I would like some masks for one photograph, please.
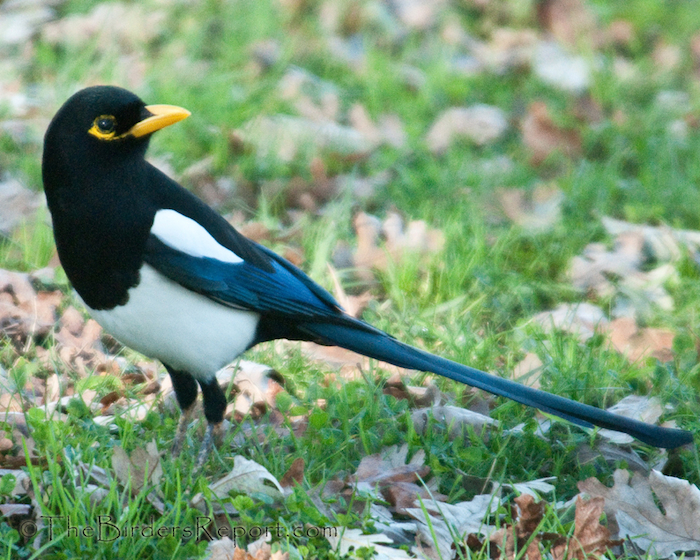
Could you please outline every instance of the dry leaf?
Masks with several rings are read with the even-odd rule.
[[[617,445],[612,445],[604,443],[597,443],[594,448],[586,444],[580,445],[576,452],[577,459],[580,465],[585,465],[589,463],[594,463],[601,457],[607,462],[610,467],[614,467],[624,461],[629,469],[635,472],[638,472],[646,476],[650,472],[651,468],[634,450],[623,449]],[[612,432],[612,434],[620,434],[620,432]]]
[[[60,44],[78,48],[90,44],[100,51],[112,49],[116,46],[127,52],[132,51],[155,39],[161,34],[167,17],[165,12],[161,10],[147,9],[139,4],[126,4],[119,2],[107,2],[96,5],[88,14],[73,14],[43,26],[42,31],[42,38],[50,44]]]
[[[654,260],[662,262],[674,262],[683,256],[682,246],[693,252],[700,250],[700,231],[677,229],[666,226],[654,226],[634,224],[606,216],[602,216],[601,221],[608,233],[614,236],[629,233],[641,236],[643,240],[643,252]]]
[[[515,498],[516,513],[517,522],[512,526],[507,526],[492,533],[489,538],[493,546],[500,547],[502,557],[512,560],[519,554],[520,550],[531,537],[539,525],[544,515],[544,502],[537,503],[531,495],[524,494]],[[528,545],[524,557],[530,560],[541,560],[540,545],[540,538],[536,535]]]
[[[228,537],[223,537],[225,538],[210,541],[207,547],[208,560],[237,560],[242,557],[239,553],[237,556],[237,551],[241,550],[236,547],[235,542]],[[244,552],[243,560],[246,560],[252,558]]]
[[[284,162],[289,162],[295,159],[301,154],[307,153],[313,156],[322,153],[332,153],[348,158],[356,158],[363,157],[372,151],[373,147],[359,131],[330,122],[319,123],[303,118],[280,115],[269,117],[258,117],[245,124],[236,134],[243,142],[253,146],[259,159],[265,162],[269,157],[274,157]]]
[[[234,459],[234,469],[224,477],[208,485],[213,497],[223,499],[227,498],[230,492],[236,492],[248,495],[255,493],[262,493],[274,498],[281,498],[285,491],[275,477],[264,467],[256,462],[237,455]],[[190,505],[203,510],[205,506],[204,496],[199,493],[192,498]],[[267,480],[272,486],[265,484]],[[233,510],[228,513],[235,513]]]
[[[420,434],[424,433],[428,425],[430,415],[437,421],[443,423],[448,427],[450,440],[459,437],[464,437],[467,433],[468,428],[471,427],[479,434],[485,426],[492,425],[498,426],[498,421],[482,414],[467,409],[449,405],[435,406],[427,408],[418,409],[412,412],[411,416],[416,432]]]
[[[537,499],[537,493],[542,494],[546,494],[552,492],[555,488],[549,481],[557,480],[555,476],[548,477],[517,483],[502,484],[504,487],[511,488],[518,492],[520,494],[527,494]]]
[[[544,0],[537,5],[537,13],[539,24],[546,29],[561,43],[576,46],[583,40],[589,42],[590,46],[595,46],[599,39],[601,34],[597,27],[596,19],[588,4],[581,0]]]
[[[541,325],[542,329],[548,333],[555,329],[564,331],[577,336],[583,342],[591,338],[599,328],[604,328],[608,323],[608,319],[606,318],[602,309],[589,303],[584,302],[579,304],[560,304],[555,310],[551,311],[542,312],[534,316],[532,320]]]
[[[328,270],[333,282],[334,290],[334,295],[337,301],[347,314],[358,319],[373,297],[369,290],[358,296],[348,295],[345,291],[335,269],[328,263]]]
[[[386,143],[396,148],[402,147],[406,141],[406,136],[400,118],[395,115],[381,115],[377,126],[374,122],[363,105],[356,103],[350,109],[348,116],[350,123],[354,129],[361,133],[370,145],[376,147]]]
[[[448,109],[442,113],[431,127],[426,137],[426,141],[431,151],[436,154],[444,153],[454,142],[458,138],[464,138],[478,145],[483,145],[495,142],[502,137],[508,127],[508,121],[503,111],[496,107],[482,104],[478,104],[470,107],[457,107]]]
[[[276,409],[276,398],[278,394],[284,391],[284,380],[280,374],[268,366],[245,360],[241,360],[217,372],[217,380],[224,390],[228,389],[229,385],[233,384],[236,389],[237,393],[234,403],[234,412],[237,420],[241,420],[245,416],[249,414],[258,417],[269,409]]]
[[[595,498],[585,501],[578,495],[576,502],[574,530],[573,537],[566,543],[555,544],[552,548],[551,553],[554,560],[586,560],[594,556],[605,554],[611,546],[619,545],[621,541],[611,541],[609,530],[600,524],[600,518],[603,512],[604,502],[603,498]]]
[[[526,230],[532,232],[541,232],[551,230],[561,219],[561,209],[564,199],[564,194],[557,186],[539,185],[530,193],[522,189],[497,189],[498,199],[504,212],[508,218]]]
[[[532,62],[533,73],[544,82],[565,92],[580,95],[586,92],[590,86],[592,70],[590,61],[581,56],[575,56],[564,50],[556,41],[541,41],[535,46]],[[558,137],[566,141],[570,145],[565,148],[566,155],[577,155],[580,150],[580,141],[577,135],[557,130]],[[567,151],[572,149],[573,153]]]
[[[464,539],[469,533],[491,535],[497,528],[484,522],[486,517],[498,510],[500,499],[496,496],[490,494],[476,495],[472,500],[454,504],[450,504],[428,500],[423,501],[423,508],[414,508],[408,509],[404,512],[417,521],[417,533],[420,541],[430,546],[434,544],[433,533],[437,538],[437,545],[440,556],[444,559],[454,557],[454,549],[455,535],[457,539]]]
[[[157,489],[152,491],[145,498],[161,515],[165,510],[165,505],[156,493],[163,473],[158,450],[155,441],[151,441],[145,448],[136,448],[129,457],[121,446],[113,447],[112,464],[117,478],[124,487],[130,487],[132,496],[138,495],[144,487],[152,486]]]
[[[354,225],[357,237],[357,248],[353,255],[353,262],[356,274],[366,282],[371,282],[375,279],[371,269],[385,270],[390,262],[399,263],[402,257],[408,254],[430,256],[440,251],[444,245],[444,236],[441,231],[429,228],[424,221],[411,221],[406,227],[399,213],[389,211],[383,223],[375,216],[360,212],[354,217]],[[379,242],[382,232],[387,241],[381,248]]]
[[[527,114],[521,124],[521,128],[524,145],[532,152],[532,165],[539,165],[554,152],[560,152],[569,157],[578,157],[581,152],[581,141],[578,131],[571,129],[562,129],[555,125],[550,116],[546,105],[542,102],[535,102],[530,105]]]
[[[0,334],[7,336],[18,345],[23,345],[29,338],[46,336],[53,328],[55,323],[55,310],[64,298],[60,291],[36,293],[31,284],[29,275],[0,269]]]
[[[632,362],[636,362],[650,356],[654,357],[660,361],[667,362],[673,360],[673,341],[676,334],[669,330],[658,328],[646,328],[640,329],[633,318],[621,317],[610,322],[604,330],[608,335],[612,346],[619,352],[623,354]]]
[[[396,446],[389,447],[374,455],[364,457],[361,461],[353,478],[358,488],[370,489],[376,485],[385,485],[397,482],[414,482],[426,478],[430,471],[429,467],[424,465],[425,455],[422,450],[416,453],[408,464],[406,462],[409,445],[405,444],[400,447]]]
[[[374,548],[375,554],[371,557],[379,560],[406,559],[411,558],[402,550],[389,548],[380,544],[381,543],[389,544],[393,543],[392,539],[382,534],[373,534],[367,535],[362,533],[361,529],[344,529],[340,536],[327,535],[326,538],[334,549],[342,556],[350,554],[352,550],[357,551],[361,548]]]
[[[132,495],[137,495],[145,485],[157,485],[163,473],[162,467],[160,463],[160,454],[157,449],[155,441],[146,444],[146,448],[136,448],[129,457],[121,446],[115,446],[113,450],[112,459],[112,465],[115,471],[116,476],[123,486],[130,486]]]
[[[534,51],[539,41],[537,33],[530,29],[514,29],[499,27],[494,30],[490,41],[486,44],[470,40],[470,49],[481,64],[498,74],[503,74],[511,70],[529,67],[532,61]]]
[[[525,357],[513,367],[512,378],[520,383],[536,389],[540,389],[540,379],[544,364],[536,353],[530,352],[525,355]]]
[[[655,397],[651,397],[634,395],[629,395],[607,409],[609,412],[650,424],[656,424],[663,413],[664,409],[659,399]],[[597,432],[600,436],[613,443],[620,444],[629,444],[633,442],[634,438],[628,434],[606,429],[601,429]]]
[[[593,477],[578,483],[579,490],[595,497],[605,498],[605,510],[608,516],[614,516],[619,527],[618,537],[633,539],[634,544],[657,558],[666,558],[677,552],[700,550],[700,492],[697,487],[682,479],[666,476],[653,469],[648,478],[636,473],[631,478],[626,470],[618,470],[613,474],[614,486],[610,489]]]
[[[288,471],[285,473],[280,481],[280,486],[284,488],[292,487],[296,484],[300,484],[303,482],[305,462],[303,458],[297,457],[293,462]]]

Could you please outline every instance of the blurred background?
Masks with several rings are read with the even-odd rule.
[[[500,221],[490,203],[497,187],[535,187],[542,181],[566,194],[563,204],[568,227],[586,235],[592,214],[607,214],[634,221],[662,221],[688,228],[700,228],[697,151],[700,62],[700,11],[694,1],[619,0],[615,1],[554,0],[316,0],[95,2],[87,0],[6,0],[0,4],[0,173],[0,231],[7,234],[41,202],[30,194],[41,190],[40,163],[42,135],[52,115],[69,95],[87,85],[109,83],[133,90],[149,103],[179,104],[193,111],[193,117],[153,139],[155,163],[224,211],[241,210],[247,218],[261,209],[289,223],[288,209],[319,213],[328,202],[344,196],[367,210],[394,206],[416,217],[444,222],[468,212],[486,215],[487,223]]]

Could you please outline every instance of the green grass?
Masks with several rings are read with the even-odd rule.
[[[393,206],[410,219],[422,219],[445,233],[445,250],[423,261],[408,259],[384,272],[364,318],[400,339],[481,369],[507,376],[526,352],[536,352],[544,363],[543,388],[603,408],[632,393],[654,395],[676,407],[672,416],[684,429],[699,430],[697,320],[700,313],[700,271],[690,254],[678,264],[680,282],[668,288],[677,304],[674,312],[656,312],[652,324],[676,330],[675,359],[666,365],[650,359],[632,365],[595,336],[584,344],[565,334],[546,335],[527,319],[562,302],[586,301],[565,278],[569,262],[591,241],[610,242],[598,218],[606,215],[635,222],[700,230],[700,134],[691,126],[687,140],[675,140],[666,129],[671,117],[654,102],[659,91],[670,89],[688,92],[695,116],[700,99],[687,54],[678,70],[660,76],[652,73],[651,53],[659,35],[684,46],[700,24],[700,13],[691,2],[618,1],[594,3],[603,23],[625,17],[636,25],[638,36],[629,53],[645,79],[623,84],[613,73],[608,52],[589,92],[606,114],[601,124],[589,127],[571,117],[576,99],[542,84],[528,72],[468,76],[454,73],[447,62],[455,53],[438,42],[435,29],[398,38],[385,31],[364,36],[366,67],[358,73],[330,55],[323,45],[318,2],[305,2],[305,13],[291,15],[272,2],[209,1],[195,10],[184,3],[167,7],[165,31],[139,51],[147,70],[137,93],[149,102],[177,104],[192,110],[193,117],[155,136],[149,154],[167,158],[178,172],[208,155],[214,155],[214,173],[252,187],[257,206],[235,197],[224,205],[270,224],[289,225],[282,198],[265,199],[264,181],[310,176],[308,162],[260,162],[254,153],[233,151],[228,133],[256,116],[295,112],[277,93],[277,83],[291,64],[299,66],[338,87],[342,114],[354,103],[362,103],[373,118],[392,112],[401,118],[409,141],[404,149],[382,147],[359,163],[327,158],[329,171],[364,176],[390,169],[392,180],[361,206],[380,215]],[[557,500],[574,496],[577,482],[593,475],[609,484],[616,465],[602,459],[579,465],[578,452],[593,437],[573,426],[556,421],[545,441],[535,436],[534,411],[498,398],[491,413],[501,424],[486,437],[473,433],[452,441],[446,428],[435,421],[423,435],[415,433],[407,403],[382,393],[386,373],[373,368],[360,380],[325,386],[330,368],[305,358],[297,347],[264,345],[251,350],[245,358],[271,365],[286,377],[298,404],[309,412],[309,429],[301,436],[278,434],[262,420],[263,444],[250,437],[234,454],[230,444],[241,428],[234,426],[201,475],[193,474],[194,452],[173,461],[168,454],[178,417],[152,410],[141,423],[115,418],[116,430],[96,425],[86,405],[72,404],[65,421],[44,417],[36,409],[27,415],[39,456],[51,458],[46,465],[27,468],[42,516],[58,516],[53,537],[37,550],[5,521],[0,522],[0,558],[200,558],[207,542],[177,536],[94,539],[66,528],[95,526],[102,515],[121,527],[194,527],[202,513],[187,504],[198,491],[208,496],[207,483],[231,471],[235,453],[257,461],[279,479],[299,456],[306,461],[304,484],[278,503],[261,495],[233,497],[240,516],[226,516],[230,525],[248,528],[278,524],[290,529],[278,545],[300,558],[337,558],[324,538],[293,534],[296,526],[373,528],[368,499],[355,495],[342,515],[321,502],[343,501],[345,497],[318,498],[326,482],[352,474],[362,458],[391,445],[407,443],[411,456],[422,449],[438,488],[452,502],[469,499],[475,492],[470,477],[510,482],[555,475]],[[516,118],[533,101],[546,100],[555,121],[580,130],[584,157],[571,162],[556,159],[534,168],[514,126],[499,142],[482,148],[458,141],[442,156],[431,155],[423,138],[436,117],[450,106],[490,102]],[[42,92],[41,116],[48,118],[77,86],[99,81],[122,82],[125,70],[114,51],[94,43],[78,49],[51,45],[38,38],[33,45],[35,57],[22,68],[24,80]],[[159,492],[167,509],[160,516],[146,500],[150,487],[133,496],[114,481],[95,504],[83,489],[88,477],[78,465],[111,470],[115,445],[130,452],[151,440],[165,453]],[[566,193],[562,222],[546,233],[532,234],[493,217],[494,189],[505,186],[530,188],[552,180]],[[343,197],[304,219],[304,270],[331,289],[326,267],[338,239],[353,243],[352,216],[358,202]],[[0,245],[0,268],[29,271],[47,266],[55,250],[45,215],[21,227]],[[0,131],[0,168],[40,191],[40,130],[33,139],[21,144]],[[0,339],[0,370],[8,370],[19,393],[27,375],[41,374],[33,344],[21,355],[8,340]],[[454,5],[440,19],[457,18],[468,31],[484,38],[493,21],[473,10]],[[250,67],[251,49],[262,38],[278,41],[280,59],[262,74]],[[698,484],[700,471],[697,453],[684,450],[673,456],[673,474]],[[489,174],[480,163],[501,154],[512,158],[512,170],[502,175]],[[425,86],[415,91],[404,84],[402,64],[411,64],[425,74]],[[549,510],[542,530],[571,531],[572,521]],[[499,25],[534,26],[533,13],[514,9]],[[62,4],[60,15],[86,13],[97,2],[84,0]],[[637,443],[633,447],[650,466],[661,457],[659,451]],[[438,378],[438,386],[461,402],[465,388]],[[96,383],[77,383],[105,395],[114,388],[101,377]],[[202,426],[189,432],[189,449],[197,449]],[[66,278],[59,272],[57,286],[70,294]],[[621,125],[612,120],[616,110],[628,117]],[[523,435],[506,431],[524,421]],[[0,480],[0,490],[8,494],[11,480]],[[510,519],[504,506],[499,521]],[[59,363],[59,373],[74,376]],[[51,349],[53,338],[40,342]]]

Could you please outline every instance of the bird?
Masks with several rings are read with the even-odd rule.
[[[153,133],[187,118],[191,112],[173,105],[148,105],[135,94],[123,88],[103,85],[85,88],[72,95],[56,113],[45,132],[42,162],[42,177],[59,259],[73,288],[93,318],[119,342],[162,363],[169,374],[181,414],[172,444],[174,457],[181,451],[200,388],[207,427],[196,459],[201,467],[222,429],[227,400],[214,374],[253,346],[266,341],[284,339],[338,346],[399,367],[433,373],[516,401],[584,427],[596,426],[626,433],[654,447],[675,448],[694,441],[691,432],[647,424],[509,380],[433,354],[404,343],[344,311],[332,296],[300,269],[271,250],[243,236],[216,211],[144,159]]]

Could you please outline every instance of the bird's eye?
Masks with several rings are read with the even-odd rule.
[[[109,134],[114,132],[116,128],[116,120],[111,116],[101,116],[96,119],[94,123],[97,128],[101,132],[105,134]]]

